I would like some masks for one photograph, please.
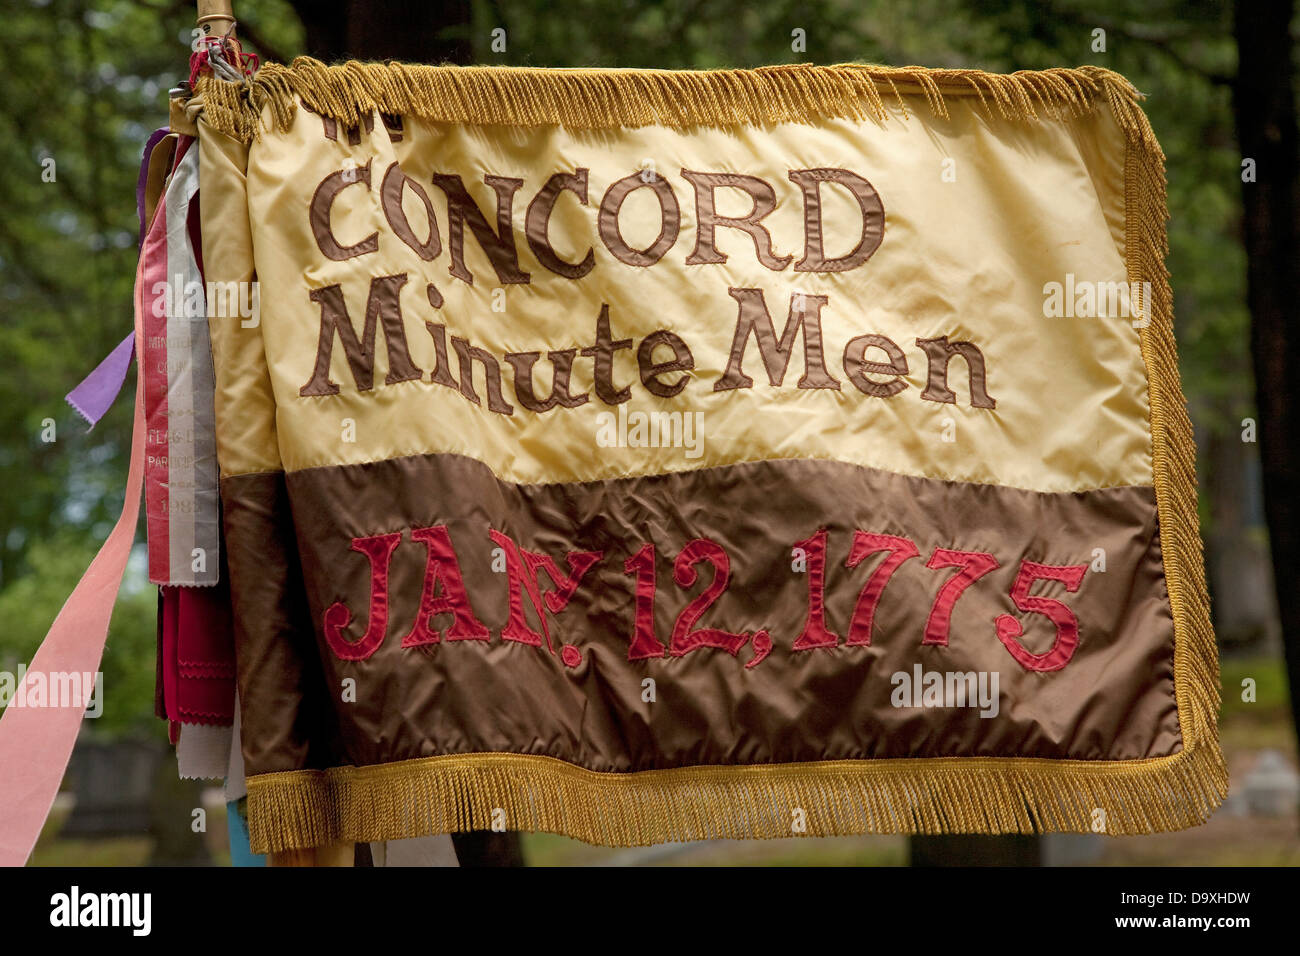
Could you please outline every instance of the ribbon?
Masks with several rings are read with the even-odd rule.
[[[142,315],[141,368],[148,433],[145,495],[148,529],[149,578],[153,583],[178,586],[209,586],[217,583],[220,550],[218,488],[215,436],[215,386],[198,241],[196,237],[199,167],[196,139],[179,137],[174,168],[143,246],[146,286],[150,291],[152,308]]]
[[[59,706],[45,708],[8,706],[0,721],[0,837],[0,866],[21,866],[28,859],[60,787],[84,714],[84,703],[80,706]],[[143,484],[145,421],[142,389],[137,387],[130,459],[123,510],[109,536],[57,616],[28,669],[24,682],[57,673],[94,673],[99,670],[112,611],[134,540]],[[135,293],[135,337],[138,343],[144,302],[144,257],[137,266]]]
[[[151,156],[154,149],[170,132],[168,128],[164,127],[158,129],[151,133],[144,147],[140,172],[138,176],[136,193],[139,224],[138,246],[142,246],[148,227],[146,198],[148,190],[150,163]]]
[[[135,334],[132,330],[84,380],[65,396],[65,401],[88,422],[92,429],[112,405],[123,385],[132,358]]]
[[[134,329],[112,351],[87,377],[65,396],[66,400],[93,428],[112,405],[122,388],[133,355]],[[168,129],[161,128],[152,132],[144,146],[136,193],[139,228],[139,246],[143,246],[147,227],[146,218],[147,194],[151,157],[154,149],[169,133]]]

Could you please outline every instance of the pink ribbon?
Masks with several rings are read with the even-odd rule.
[[[58,793],[84,715],[85,701],[79,706],[7,707],[0,719],[0,866],[21,866],[27,861]],[[110,534],[56,618],[28,668],[27,677],[57,673],[94,674],[99,670],[109,623],[135,535],[143,485],[145,424],[143,392],[137,385],[131,450],[123,511]],[[135,290],[135,339],[139,348],[145,285],[145,256],[141,257],[137,269]]]

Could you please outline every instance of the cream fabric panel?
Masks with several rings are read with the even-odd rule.
[[[250,149],[247,204],[261,283],[263,336],[279,419],[280,454],[287,470],[431,452],[456,452],[484,460],[501,478],[524,482],[570,481],[682,470],[764,458],[830,458],[904,474],[1054,491],[1152,483],[1146,377],[1136,330],[1127,318],[1046,318],[1043,310],[1045,282],[1124,283],[1123,136],[1104,106],[1089,117],[1033,124],[988,118],[974,98],[949,97],[950,120],[935,119],[916,97],[883,124],[828,120],[817,126],[569,131],[563,129],[447,126],[406,119],[397,142],[379,120],[353,147],[342,130],[329,142],[321,119],[300,109],[288,134],[266,132]],[[614,383],[632,387],[626,410],[701,412],[698,456],[680,448],[601,447],[603,402],[529,413],[514,399],[512,370],[502,361],[504,393],[515,414],[499,415],[428,379],[436,354],[426,321],[495,354],[591,346],[601,304],[608,303],[613,337],[635,343],[615,356]],[[884,242],[864,266],[834,275],[769,270],[759,263],[750,237],[733,228],[718,228],[717,247],[730,258],[725,264],[685,265],[697,238],[694,191],[681,169],[759,176],[776,190],[777,208],[765,221],[777,255],[803,256],[803,203],[789,169],[847,168],[872,182],[885,208]],[[362,330],[371,278],[406,272],[401,301],[407,343],[424,380],[384,385],[389,358],[379,333],[372,391],[358,392],[337,337],[330,371],[339,395],[300,397],[314,367],[322,312],[308,292],[339,283],[355,330]],[[779,336],[793,294],[829,296],[821,315],[826,368],[841,384],[839,391],[797,389],[805,365],[801,335],[780,388],[771,386],[752,338],[743,364],[755,387],[715,393],[711,387],[725,369],[738,313],[728,288],[761,288]],[[608,185],[648,165],[668,182],[680,207],[681,235],[658,264],[642,268],[619,262],[599,239],[596,212]],[[449,275],[447,200],[431,180],[434,173],[458,174],[493,226],[497,200],[484,174],[524,179],[512,209],[519,263],[532,282],[503,286],[468,228],[464,243],[473,286]],[[525,209],[551,174],[589,168],[588,205],[562,193],[550,222],[550,239],[559,255],[576,263],[591,247],[596,268],[579,281],[557,276],[540,265],[524,238]],[[394,234],[380,204],[380,182],[393,161],[425,189],[434,207],[443,251],[427,263]],[[949,377],[957,405],[922,400],[928,361],[914,340],[942,336],[974,343],[983,353],[995,409],[972,407],[964,360],[952,359]],[[845,343],[866,332],[888,336],[907,356],[906,389],[891,398],[868,397],[849,383],[841,363]],[[680,334],[694,354],[694,378],[677,398],[659,399],[641,385],[634,356],[642,338],[661,328]],[[312,195],[329,173],[370,163],[371,183],[342,189],[330,216],[334,235],[346,245],[378,232],[378,252],[338,262],[322,256],[308,223]],[[848,253],[861,229],[855,202],[838,186],[822,186],[827,256]],[[647,246],[659,231],[658,207],[644,188],[626,200],[620,223],[630,245]],[[741,193],[719,189],[718,213],[743,216],[750,203]],[[403,205],[418,236],[427,234],[423,208],[408,189]],[[592,359],[574,361],[573,393],[592,389]],[[544,357],[533,373],[539,395],[550,392],[550,365]],[[428,304],[429,282],[444,298],[440,310]],[[481,368],[474,385],[485,396]]]
[[[228,315],[213,315],[213,296],[209,296],[209,330],[215,370],[218,459],[222,476],[280,470],[281,466],[275,435],[275,406],[260,327],[236,309],[222,308]],[[204,277],[206,284],[223,283],[246,284],[256,280],[246,187],[247,147],[200,121],[199,150],[200,207],[203,241]],[[252,302],[250,286],[243,301]]]

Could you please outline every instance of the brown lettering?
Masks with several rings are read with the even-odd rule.
[[[615,405],[628,401],[631,396],[631,388],[616,389],[613,383],[613,356],[615,351],[632,348],[632,339],[612,340],[608,305],[603,303],[598,317],[596,342],[593,346],[582,349],[581,354],[585,357],[594,357],[594,386],[600,401],[610,405]]]
[[[425,261],[432,261],[440,255],[441,247],[436,218],[432,204],[426,192],[420,184],[406,176],[398,164],[393,162],[388,168],[381,183],[381,201],[387,221],[395,234]],[[427,240],[420,240],[410,225],[402,204],[403,192],[408,186],[424,206],[429,229]]]
[[[956,404],[956,394],[947,387],[947,374],[949,362],[954,355],[960,355],[967,363],[971,406],[982,408],[996,408],[996,402],[988,393],[986,386],[986,371],[984,358],[980,349],[971,342],[949,342],[946,336],[929,339],[916,338],[916,344],[926,352],[928,360],[928,380],[926,389],[921,394],[921,399],[935,402]]]
[[[843,365],[845,373],[854,386],[867,395],[883,398],[891,397],[907,387],[906,383],[897,379],[909,372],[906,356],[898,345],[884,335],[866,334],[854,338],[847,343],[843,356]],[[880,349],[888,356],[890,362],[878,362],[865,360],[866,350],[872,347]],[[882,382],[868,378],[869,374],[894,375],[894,381]]]
[[[589,273],[595,265],[594,253],[590,248],[580,264],[572,264],[560,258],[555,252],[549,240],[548,227],[551,214],[556,201],[563,191],[569,191],[575,194],[582,205],[588,205],[588,170],[580,167],[573,174],[557,173],[551,176],[529,205],[526,217],[525,234],[530,247],[539,262],[553,273],[572,279],[580,279]]]
[[[659,261],[677,240],[680,230],[680,209],[672,189],[665,180],[652,173],[648,181],[638,172],[615,182],[607,190],[602,200],[598,217],[598,230],[604,244],[615,257],[626,264],[642,267],[650,266]],[[659,199],[661,210],[661,230],[656,240],[644,250],[636,250],[627,245],[621,234],[618,218],[623,204],[629,194],[642,187],[650,187]]]
[[[685,261],[688,265],[725,263],[729,257],[717,250],[715,232],[718,226],[735,228],[749,235],[753,241],[759,263],[774,271],[781,271],[791,263],[792,255],[779,256],[773,255],[771,234],[759,223],[776,208],[776,196],[773,187],[762,179],[746,175],[696,172],[682,169],[680,174],[694,185],[697,226],[696,248]],[[716,214],[714,192],[717,187],[733,187],[745,192],[751,197],[753,205],[750,213],[743,217],[723,217]]]
[[[431,373],[431,383],[457,388],[457,383],[451,373],[448,356],[445,325],[426,322],[425,326],[434,341],[436,356],[435,366]],[[444,302],[441,294],[431,282],[427,287],[427,296],[432,307],[440,310]]]
[[[488,393],[488,407],[493,412],[506,415],[513,415],[513,407],[504,400],[502,393],[500,364],[491,353],[481,348],[470,345],[468,341],[459,337],[453,336],[451,342],[458,356],[460,379],[459,392],[476,405],[482,404],[473,386],[473,361],[478,360],[484,367],[486,384]]]
[[[314,193],[309,207],[309,224],[321,252],[330,260],[341,261],[378,251],[378,233],[374,232],[359,242],[349,246],[342,246],[333,234],[331,226],[331,212],[333,203],[340,192],[349,186],[361,183],[369,189],[371,182],[371,163],[369,159],[364,166],[355,166],[333,172],[320,183]]]
[[[884,220],[883,205],[874,187],[864,178],[848,170],[820,168],[816,169],[793,170],[788,173],[789,179],[799,185],[803,191],[805,227],[805,255],[795,266],[795,271],[827,273],[848,271],[864,263],[878,248],[883,238]],[[847,255],[832,259],[825,258],[820,186],[824,182],[836,183],[847,189],[859,203],[863,221],[861,236],[856,247]]]
[[[495,190],[497,201],[497,227],[494,232],[477,204],[468,194],[459,175],[434,174],[433,181],[446,194],[448,202],[450,274],[472,285],[474,280],[464,262],[464,229],[467,224],[492,265],[500,282],[504,284],[527,284],[531,277],[519,268],[512,223],[513,195],[524,184],[522,179],[484,175],[484,182]]]
[[[751,331],[756,338],[771,386],[778,386],[782,384],[792,353],[795,338],[801,327],[804,332],[805,372],[796,385],[802,389],[825,388],[839,389],[841,384],[826,371],[821,338],[820,311],[829,299],[823,295],[792,295],[786,324],[778,341],[761,289],[731,289],[727,290],[739,304],[739,312],[727,369],[713,385],[714,391],[753,387],[753,379],[743,372],[742,364]],[[805,309],[808,302],[814,306],[811,314]]]
[[[545,412],[558,405],[568,408],[578,407],[588,402],[589,396],[585,392],[574,397],[569,390],[572,366],[577,354],[577,349],[548,351],[547,356],[553,366],[553,380],[551,392],[544,400],[539,400],[533,388],[532,371],[541,354],[537,351],[505,354],[505,359],[512,366],[514,373],[516,398],[523,407],[533,412]]]
[[[669,398],[678,394],[686,387],[691,375],[683,375],[671,384],[659,381],[658,376],[678,371],[689,372],[695,368],[693,356],[685,341],[675,334],[666,330],[658,330],[643,339],[638,349],[637,356],[641,381],[648,391],[660,397]],[[660,345],[665,345],[673,351],[674,357],[672,361],[656,363],[653,358],[654,349]]]
[[[389,365],[385,385],[422,378],[423,372],[411,362],[406,341],[399,297],[400,290],[407,280],[406,273],[375,278],[371,281],[362,335],[359,340],[351,322],[341,290],[338,284],[309,291],[309,298],[320,305],[321,321],[316,360],[311,379],[300,390],[300,396],[317,396],[338,394],[340,387],[329,378],[333,344],[336,333],[343,346],[357,389],[363,391],[372,389],[377,325],[382,322]]]

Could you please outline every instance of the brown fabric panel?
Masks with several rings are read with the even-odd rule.
[[[665,475],[576,484],[517,485],[500,481],[480,462],[449,454],[296,471],[287,477],[327,686],[356,677],[357,701],[337,704],[348,764],[365,765],[435,754],[494,751],[549,755],[601,772],[698,765],[931,756],[1022,756],[1114,760],[1166,755],[1182,749],[1173,686],[1172,622],[1164,583],[1153,490],[1136,486],[1062,495],[907,477],[830,461],[767,461]],[[706,565],[692,589],[673,581],[673,560],[688,540],[709,537],[731,555],[731,583],[698,626],[770,631],[771,655],[751,670],[752,646],[733,657],[718,649],[629,663],[635,578],[624,573],[624,562],[648,540],[657,546],[657,631],[667,644],[675,616],[712,578]],[[565,610],[550,619],[554,651],[500,640],[508,609],[507,575],[492,572],[490,528],[509,534],[520,546],[552,556],[563,570],[568,550],[604,550]],[[1106,549],[1107,571],[1087,573],[1077,594],[1039,583],[1031,593],[1063,599],[1080,618],[1080,647],[1064,669],[1043,674],[1024,670],[998,641],[994,619],[1009,612],[1026,624],[1024,643],[1036,654],[1050,647],[1051,627],[1043,616],[1019,614],[1008,595],[1023,558],[1055,565],[1089,564],[1095,547]],[[449,641],[403,650],[400,640],[412,627],[424,580],[426,551],[408,528],[448,525],[476,616],[493,631],[491,641]],[[354,615],[346,633],[352,641],[367,627],[370,578],[367,558],[351,549],[351,538],[402,531],[391,561],[391,609],[386,640],[366,661],[339,662],[318,631],[325,607],[343,600]],[[982,719],[977,708],[893,708],[890,676],[920,663],[926,671],[998,671],[1001,712]],[[844,644],[860,589],[881,557],[845,568],[855,529],[909,537],[921,551],[894,574],[877,609],[871,647]],[[927,614],[953,568],[926,569],[925,562],[936,547],[991,552],[1001,565],[967,589],[954,607],[948,646],[921,646]],[[841,638],[835,648],[792,650],[807,615],[808,575],[791,570],[791,547],[827,528],[826,622]],[[283,769],[281,716],[262,706],[250,724],[246,705],[245,731],[263,745],[248,763],[251,774]],[[293,700],[266,668],[246,694]],[[562,643],[578,645],[583,662],[568,669],[557,654]],[[657,702],[641,702],[644,677],[657,681]],[[231,499],[243,497],[237,477],[225,485]]]
[[[325,698],[327,691],[316,650],[315,628],[308,613],[283,472],[229,477],[222,482],[223,516],[233,611],[241,726],[242,751],[248,772],[313,769],[337,765],[341,753],[334,715]]]

